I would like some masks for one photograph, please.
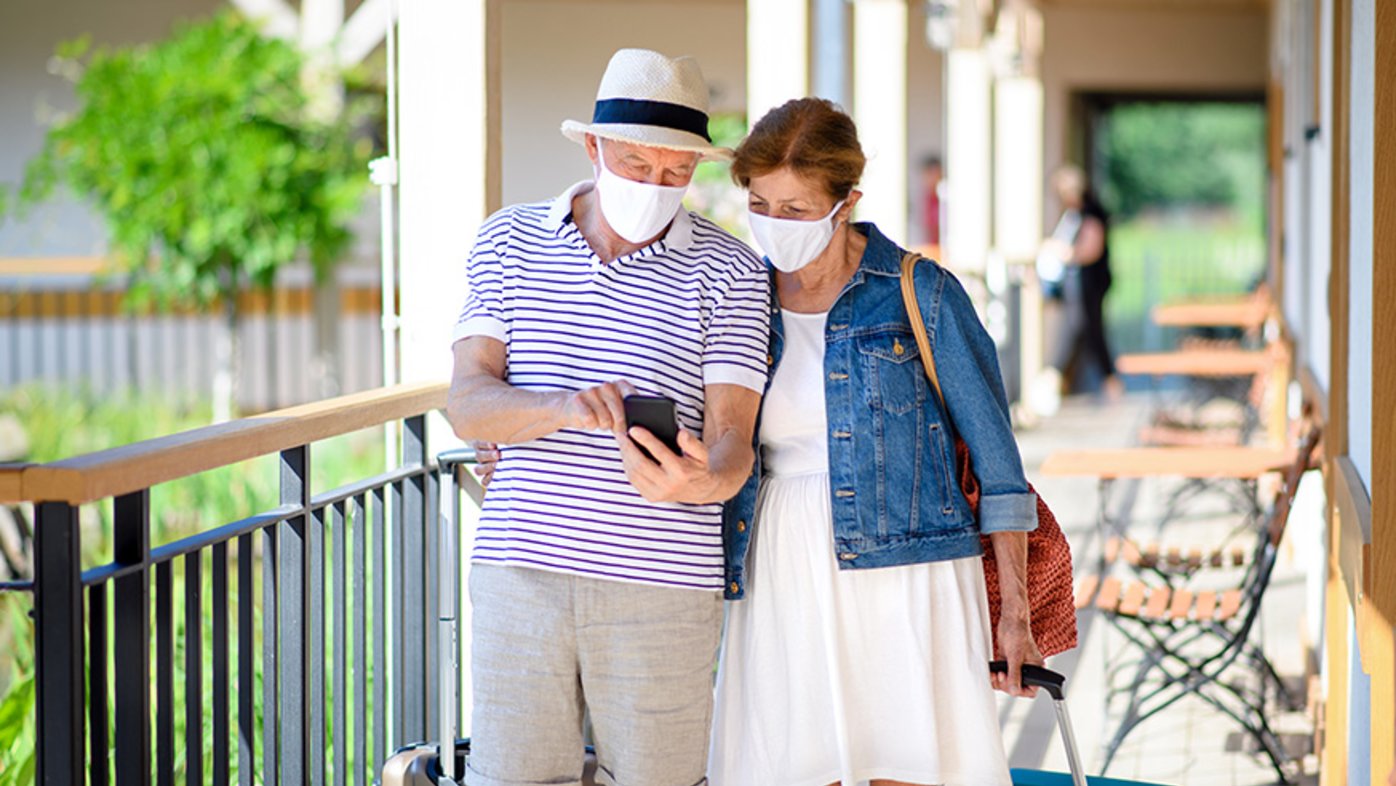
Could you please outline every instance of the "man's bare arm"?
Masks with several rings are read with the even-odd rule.
[[[624,422],[623,398],[630,386],[621,380],[578,391],[538,392],[519,389],[505,382],[506,350],[504,343],[490,337],[474,336],[459,340],[453,345],[454,365],[446,413],[456,435],[462,439],[508,444],[530,441],[565,428],[612,430]]]

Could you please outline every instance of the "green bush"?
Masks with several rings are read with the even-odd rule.
[[[208,423],[209,406],[178,406],[151,395],[122,394],[97,396],[78,389],[28,386],[0,392],[0,413],[12,414],[25,425],[30,446],[29,461],[43,463],[200,427]],[[151,489],[152,546],[167,543],[277,506],[278,458],[272,455],[162,484]],[[0,767],[0,786],[29,786],[33,783],[34,741],[33,623],[26,615],[33,602],[26,594],[0,594]],[[311,447],[312,490],[319,493],[376,475],[384,470],[382,429],[370,429],[317,443]],[[82,560],[84,569],[110,560],[111,510],[109,502],[86,506],[83,511]],[[175,654],[174,673],[175,706],[184,707],[184,562],[179,559],[172,572]],[[230,618],[236,620],[236,603],[253,602],[255,627],[260,642],[260,599],[245,596],[230,578]],[[205,681],[209,680],[212,622],[207,607],[201,617]],[[211,685],[204,688],[204,750],[212,751]],[[176,737],[181,748],[175,768],[184,771],[183,711],[175,715]],[[254,658],[255,708],[261,716],[261,657]],[[204,599],[211,598],[210,556],[204,555],[201,576]],[[253,574],[260,576],[260,555],[248,556],[257,562]]]

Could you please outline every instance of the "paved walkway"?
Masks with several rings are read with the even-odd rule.
[[[1273,769],[1234,722],[1196,698],[1188,697],[1134,730],[1113,762],[1108,775],[1174,786],[1252,786],[1277,782]],[[1104,405],[1085,398],[1068,400],[1059,415],[1019,434],[1029,477],[1057,515],[1073,549],[1077,571],[1090,570],[1100,551],[1095,527],[1098,501],[1097,483],[1090,478],[1045,478],[1036,472],[1044,457],[1055,449],[1128,446],[1150,406],[1147,395],[1133,394],[1118,404]],[[1306,669],[1305,629],[1316,631],[1314,612],[1321,609],[1316,587],[1307,586],[1305,560],[1322,559],[1321,483],[1312,472],[1302,490],[1276,573],[1266,594],[1261,635],[1265,650],[1287,682],[1303,685]],[[1118,722],[1119,706],[1106,713],[1106,657],[1124,651],[1125,639],[1098,615],[1087,610],[1079,618],[1081,647],[1052,659],[1048,665],[1068,676],[1068,695],[1079,746],[1091,774],[1098,773],[1105,741]],[[1034,701],[1001,699],[1005,738],[1012,766],[1066,772],[1067,766],[1050,701],[1045,695]],[[1112,491],[1112,510],[1127,506],[1133,511],[1132,528],[1148,540],[1154,526],[1147,515],[1171,489],[1170,482],[1117,484]],[[1196,505],[1185,523],[1170,525],[1165,539],[1204,543],[1227,533],[1236,521]],[[1293,749],[1310,750],[1313,730],[1306,712],[1296,712],[1272,717]],[[1313,756],[1308,756],[1306,773],[1317,772]],[[1318,783],[1315,776],[1307,776],[1303,783]]]

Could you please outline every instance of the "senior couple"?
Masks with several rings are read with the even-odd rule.
[[[915,283],[943,389],[944,405],[926,379],[898,285],[903,250],[871,224],[850,222],[865,161],[852,120],[827,100],[795,99],[761,117],[735,152],[712,146],[707,128],[707,88],[695,61],[634,49],[617,51],[603,76],[590,123],[565,122],[561,132],[584,147],[595,175],[546,202],[507,207],[481,228],[468,262],[469,291],[453,335],[454,370],[447,414],[460,438],[499,446],[485,452],[488,487],[472,557],[473,743],[465,783],[477,786],[580,783],[584,713],[589,713],[601,783],[624,786],[824,786],[828,784],[1009,784],[992,689],[1017,694],[1020,664],[1042,662],[1030,633],[1025,586],[1026,532],[1036,525],[1036,503],[1024,477],[992,344],[959,282],[937,265],[922,264]],[[734,180],[748,192],[750,228],[765,260],[713,223],[680,203],[700,161],[730,159]],[[622,400],[634,392],[673,399],[681,429],[677,454],[644,428],[627,429]],[[989,674],[991,643],[980,544],[981,532],[992,536],[1004,606],[997,634],[1010,674]],[[967,441],[983,493],[977,518],[957,489],[953,434]]]

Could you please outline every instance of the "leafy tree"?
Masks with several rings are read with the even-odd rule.
[[[1247,216],[1257,215],[1263,204],[1263,178],[1264,112],[1258,105],[1215,103],[1190,104],[1141,102],[1122,105],[1108,113],[1098,148],[1104,176],[1099,193],[1109,208],[1125,219],[1148,206],[1194,206],[1230,207]]]
[[[49,130],[41,153],[29,163],[17,198],[20,206],[41,200],[62,184],[90,203],[104,216],[116,258],[132,279],[127,302],[133,306],[221,308],[228,328],[220,353],[225,413],[234,397],[238,293],[250,288],[271,288],[278,268],[304,255],[322,280],[350,239],[348,223],[359,209],[370,142],[354,142],[346,114],[326,120],[316,116],[304,85],[305,58],[291,43],[265,37],[237,13],[225,10],[208,19],[179,26],[169,38],[156,44],[91,51],[86,38],[59,46],[59,70],[73,79],[81,108]]]

